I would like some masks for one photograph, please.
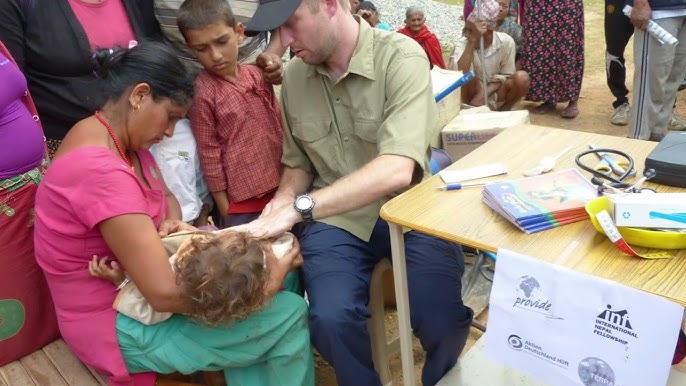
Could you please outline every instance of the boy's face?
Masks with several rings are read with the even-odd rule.
[[[187,46],[206,70],[216,75],[224,78],[231,77],[235,77],[236,71],[238,52],[238,46],[243,39],[244,26],[240,23],[236,23],[236,26],[232,28],[222,21],[218,21],[202,29],[188,29],[184,34]]]
[[[424,15],[420,12],[413,12],[405,21],[406,26],[414,33],[419,32],[425,23],[425,19]]]

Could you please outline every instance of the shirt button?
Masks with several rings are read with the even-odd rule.
[[[340,104],[341,102],[340,98],[337,98],[335,101],[336,104]]]
[[[350,138],[346,136],[342,138],[344,139],[343,140],[347,142],[349,139]]]

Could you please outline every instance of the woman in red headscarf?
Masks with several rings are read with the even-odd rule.
[[[406,11],[405,27],[401,28],[398,32],[410,37],[419,43],[426,53],[430,62],[431,69],[435,66],[442,68],[446,68],[440,43],[435,34],[431,32],[425,24],[425,17],[423,11],[417,7],[409,7]]]

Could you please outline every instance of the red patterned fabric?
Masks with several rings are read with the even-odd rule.
[[[675,351],[673,358],[672,365],[676,365],[683,361],[686,356],[686,336],[682,330],[680,330]]]
[[[524,0],[525,8],[523,12],[521,54],[523,69],[527,71],[531,80],[530,88],[525,100],[548,102],[568,102],[579,98],[583,75],[584,65],[584,17],[582,0]]]
[[[251,198],[260,197],[275,189],[280,181],[283,138],[283,126],[279,104],[272,87],[264,81],[261,71],[256,66],[240,66],[236,82],[231,82],[204,71],[196,79],[196,96],[189,112],[192,129],[198,145],[202,170],[211,192],[226,191],[230,202],[239,202]]]
[[[407,26],[402,28],[398,32],[410,37],[416,41],[417,41],[427,54],[429,60],[432,66],[437,66],[444,69],[446,68],[440,44],[438,39],[435,34],[430,31],[426,25],[423,25],[421,29],[417,34],[413,34]]]

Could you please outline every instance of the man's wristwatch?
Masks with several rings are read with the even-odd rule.
[[[312,211],[315,205],[315,202],[313,198],[307,194],[303,194],[295,196],[294,206],[295,210],[299,212],[305,222],[313,222]]]

